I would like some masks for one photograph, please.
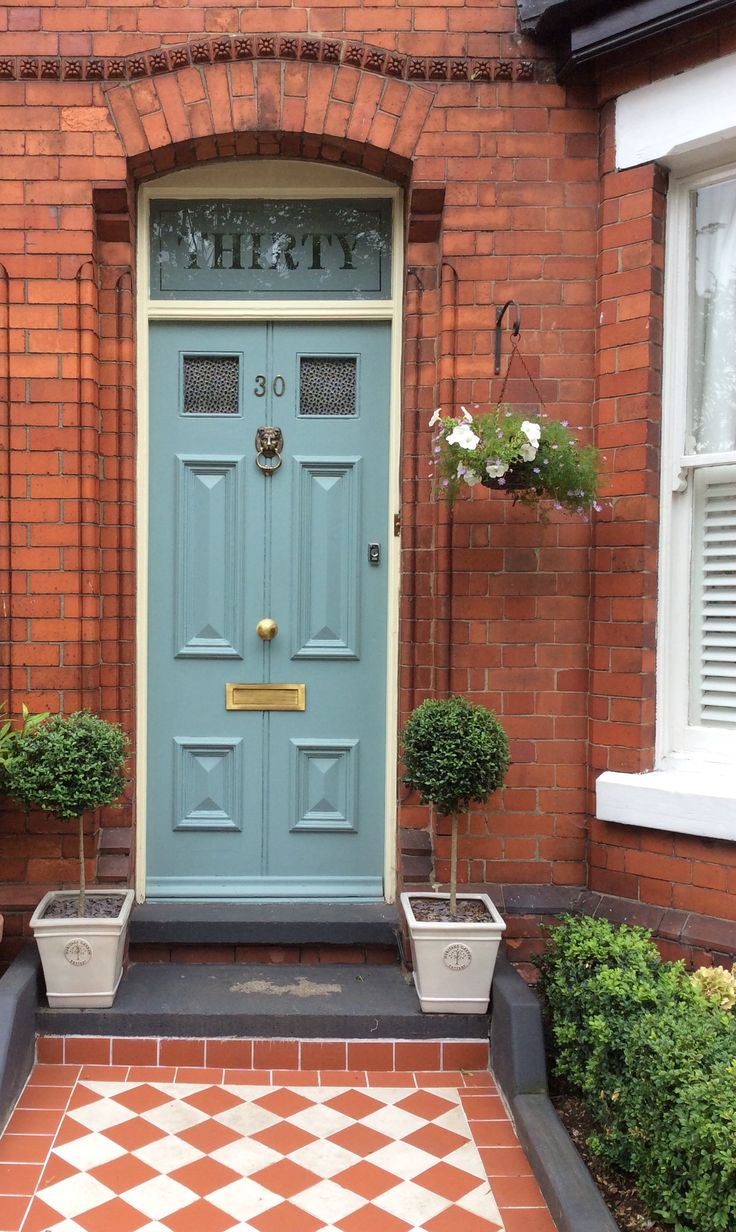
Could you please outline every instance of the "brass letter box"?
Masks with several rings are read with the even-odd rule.
[[[245,711],[304,711],[306,704],[306,684],[299,684],[226,683],[226,709]]]

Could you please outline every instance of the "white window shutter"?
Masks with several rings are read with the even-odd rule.
[[[696,468],[693,477],[694,485],[690,662],[690,724],[719,728],[736,727],[736,466]]]

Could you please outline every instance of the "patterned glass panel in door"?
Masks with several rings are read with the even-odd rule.
[[[236,356],[208,355],[184,355],[183,360],[183,386],[182,413],[186,415],[218,415],[239,413],[240,358]]]
[[[299,376],[299,416],[355,416],[357,411],[356,391],[357,357],[301,356]]]

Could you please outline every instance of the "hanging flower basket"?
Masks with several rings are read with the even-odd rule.
[[[544,415],[526,418],[504,403],[490,412],[474,417],[463,407],[459,416],[444,415],[439,408],[430,419],[430,426],[438,428],[433,443],[437,489],[452,504],[463,487],[479,485],[513,493],[514,500],[533,507],[550,500],[554,508],[587,516],[591,509],[599,510],[599,452],[591,446],[582,446],[566,423],[553,420]]]

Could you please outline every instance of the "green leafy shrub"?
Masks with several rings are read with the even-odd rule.
[[[4,717],[7,712],[6,702],[0,704],[0,792],[7,792],[7,780],[5,772],[5,767],[10,758],[18,740],[23,738],[48,718],[48,713],[31,714],[27,706],[23,703],[20,726],[14,726],[13,719],[8,719]]]
[[[83,840],[83,815],[88,811],[112,804],[122,794],[127,780],[124,771],[128,748],[127,738],[121,728],[85,711],[79,711],[67,717],[57,714],[25,734],[18,731],[11,733],[10,751],[5,764],[7,793],[26,806],[47,811],[61,820],[79,819],[80,892],[79,914],[84,915],[85,886]]]
[[[467,809],[471,802],[481,802],[502,785],[509,765],[508,741],[504,729],[495,714],[483,706],[457,696],[447,699],[429,699],[420,704],[409,717],[403,731],[402,738],[405,773],[403,780],[407,786],[419,792],[423,804],[433,804],[442,816],[452,816],[451,911],[454,916],[457,878],[457,814]]]
[[[686,976],[681,964],[662,963],[647,931],[614,926],[605,921],[568,917],[553,931],[551,945],[539,960],[540,985],[548,1007],[556,1070],[579,1092],[599,1126],[589,1144],[608,1164],[632,1174],[651,1213],[673,1224],[677,1232],[733,1232],[736,1228],[736,1015],[725,1013]]]

